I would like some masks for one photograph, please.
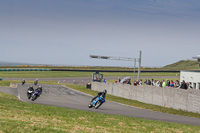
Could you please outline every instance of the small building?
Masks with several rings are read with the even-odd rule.
[[[192,71],[181,71],[180,74],[180,81],[182,82],[184,79],[186,83],[188,82],[191,88],[192,86],[193,89],[197,89],[200,90],[200,70],[196,70]]]
[[[188,82],[190,87],[194,89],[196,89],[200,90],[200,70],[192,70],[188,71],[181,71],[180,74],[180,81],[182,82],[184,79],[186,83],[187,82]],[[193,59],[197,59],[199,63],[199,68],[200,66],[200,55],[199,55],[195,57],[193,57]]]

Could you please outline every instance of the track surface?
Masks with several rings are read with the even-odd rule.
[[[41,104],[46,105],[50,105],[69,108],[89,111],[107,114],[118,115],[140,118],[146,119],[163,121],[176,123],[193,125],[200,126],[200,119],[173,115],[164,113],[156,112],[138,108],[133,107],[109,101],[106,101],[99,109],[89,108],[88,107],[89,102],[92,97],[92,96],[73,90],[72,89],[57,85],[42,85],[43,87],[43,92],[41,96],[35,101],[31,101],[27,99],[26,94],[27,88],[32,84],[26,84],[23,86],[18,84],[18,88],[0,87],[0,92],[3,92],[17,96],[23,101],[26,102]],[[38,86],[34,86],[35,89]]]

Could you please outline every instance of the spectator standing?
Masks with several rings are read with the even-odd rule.
[[[183,80],[181,84],[181,87],[179,88],[187,90],[188,87],[187,86],[186,82]]]
[[[139,84],[140,85],[142,85],[142,79],[140,79]]]
[[[170,85],[170,81],[168,79],[166,85],[167,86],[169,87]]]
[[[135,80],[134,82],[134,86],[140,85],[139,84],[139,82]]]
[[[148,83],[147,78],[144,82],[145,85],[149,84]]]
[[[148,78],[148,85],[151,85],[151,82]]]
[[[160,83],[160,87],[162,87],[163,81],[161,79]]]
[[[131,86],[131,82],[130,79],[127,79],[126,82],[126,84],[130,84]]]
[[[179,82],[180,81],[176,80],[175,85],[176,88],[179,88],[180,86]]]
[[[174,83],[173,80],[171,80],[170,87],[174,87]]]
[[[187,84],[186,82],[187,88],[192,88],[190,89],[194,88],[190,85],[192,84],[187,82]]]
[[[160,87],[160,81],[158,80],[156,80],[156,86],[159,87]]]
[[[155,81],[156,80],[152,79],[151,84],[153,87],[155,85]]]
[[[191,82],[187,84],[189,84],[189,88],[193,89],[191,88],[193,88],[191,83]]]
[[[163,87],[167,86],[166,85],[165,79],[164,81],[163,79],[162,86]]]

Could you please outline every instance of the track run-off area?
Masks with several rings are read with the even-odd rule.
[[[26,91],[27,93],[27,88],[33,84],[26,84],[22,86],[23,85],[19,84],[18,83],[17,88],[1,87],[0,88],[0,92],[2,92],[17,96],[18,98],[24,102],[34,103],[39,104],[45,105],[49,105],[74,109],[89,111],[94,112],[105,114],[119,115],[132,117],[145,119],[162,121],[176,123],[182,124],[186,124],[200,126],[200,119],[196,118],[187,117],[164,113],[152,111],[135,107],[133,107],[118,103],[109,101],[106,101],[99,109],[89,108],[88,109],[88,105],[92,96],[83,93],[60,85],[54,85],[42,84],[43,90],[43,92],[40,97],[34,101],[32,101],[27,98]],[[34,86],[34,89],[38,87]]]

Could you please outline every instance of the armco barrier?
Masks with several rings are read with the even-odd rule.
[[[0,71],[50,71],[50,69],[0,69]]]
[[[92,82],[92,88],[90,89],[97,91],[103,91],[105,88],[107,91],[107,93],[112,95],[129,99],[135,100],[146,103],[151,104],[157,105],[170,108],[186,110],[187,111],[200,113],[200,90],[196,90],[192,89],[185,90],[177,88],[165,87],[162,88],[158,87],[145,85],[141,86],[134,86],[126,84],[114,83],[115,84],[110,83],[106,83]]]

